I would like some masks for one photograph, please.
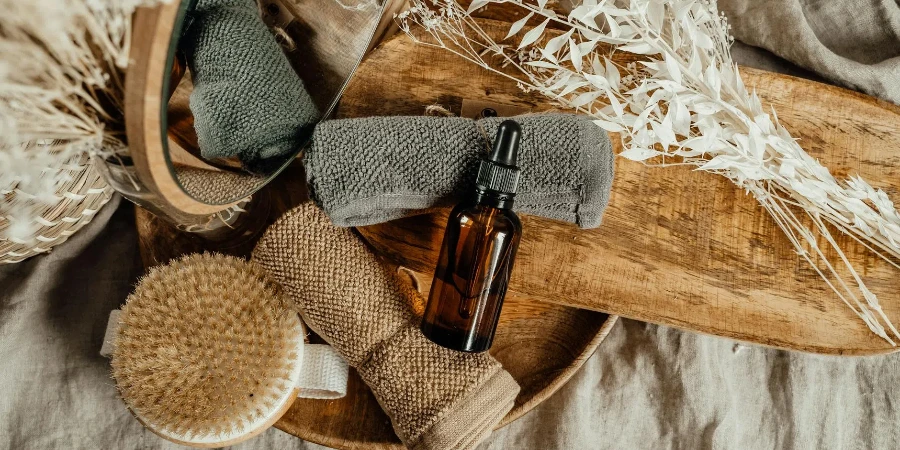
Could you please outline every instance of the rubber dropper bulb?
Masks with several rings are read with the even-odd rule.
[[[516,122],[512,120],[505,120],[499,125],[492,151],[488,159],[493,162],[508,166],[515,166],[517,161],[517,154],[522,133],[520,125]]]

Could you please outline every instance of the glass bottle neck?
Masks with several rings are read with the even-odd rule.
[[[505,193],[487,189],[479,188],[476,189],[475,196],[475,203],[481,205],[492,207],[499,209],[508,210],[512,209],[514,201],[515,194],[511,193]]]

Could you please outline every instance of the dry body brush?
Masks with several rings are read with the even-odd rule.
[[[137,418],[156,433],[172,441],[204,446],[220,446],[246,439],[267,428],[279,418],[297,396],[303,350],[304,329],[296,312],[284,299],[277,285],[268,280],[259,266],[237,258],[219,255],[192,255],[151,270],[141,281],[122,309],[112,362],[112,374],[123,400]]]

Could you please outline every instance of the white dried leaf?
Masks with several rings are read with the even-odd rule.
[[[647,70],[653,74],[657,73],[660,69],[660,67],[658,63],[659,62],[654,60],[646,61],[645,61],[641,60],[643,61],[638,61],[638,63],[645,67]]]
[[[549,54],[554,55],[567,43],[574,31],[575,30],[569,30],[569,31],[559,36],[553,38],[549,40],[542,50],[543,55]]]
[[[681,32],[679,28],[675,27],[670,29],[671,38],[672,42],[672,49],[678,49],[682,48],[683,41]],[[690,49],[694,49],[691,46]]]
[[[648,159],[652,158],[661,154],[660,152],[648,148],[632,147],[634,148],[629,148],[619,153],[618,156],[634,161],[644,161]]]
[[[637,128],[645,126],[649,120],[649,116],[655,108],[650,107],[642,110],[642,112],[638,114],[632,127]],[[612,105],[610,107],[612,110]]]
[[[589,84],[587,81],[579,80],[570,80],[567,84],[565,89],[564,89],[558,94],[561,96],[565,96],[571,93],[588,85]]]
[[[607,22],[609,27],[608,35],[613,38],[617,38],[621,36],[621,31],[618,22],[610,14],[604,13]]]
[[[595,124],[609,132],[619,132],[624,131],[624,127],[622,125],[606,120],[597,119],[592,122]]]
[[[553,63],[558,64],[559,62],[555,54],[547,51],[544,49],[540,49],[540,53],[541,57]]]
[[[766,141],[758,127],[754,125],[750,127],[749,140],[748,138],[749,150],[754,158],[761,161],[765,153],[766,145]]]
[[[875,235],[875,231],[870,227],[868,225],[865,220],[863,220],[858,216],[853,216],[853,226],[863,232],[867,236],[872,237]]]
[[[568,103],[573,108],[577,108],[588,104],[592,102],[598,98],[601,94],[601,92],[595,91],[590,91],[578,95]]]
[[[606,77],[598,75],[587,73],[582,74],[586,80],[590,82],[593,86],[599,89],[605,89],[609,88],[609,83]]]
[[[629,9],[618,8],[611,4],[604,2],[604,4],[601,4],[603,12],[612,16],[615,17],[633,16],[635,15],[633,11]],[[638,8],[641,7],[638,5],[634,5]]]
[[[624,128],[629,129],[629,128],[634,129],[637,118],[634,114],[627,113],[617,117],[615,119],[621,123]],[[608,106],[603,108],[598,113],[598,117],[609,117],[609,114],[612,113],[612,108]]]
[[[665,65],[669,74],[673,81],[680,84],[683,82],[682,74],[677,61],[676,60],[677,56],[666,54],[664,58]]]
[[[732,155],[720,155],[713,158],[704,164],[700,166],[700,169],[708,171],[719,170],[730,170],[735,168],[742,163],[741,159]]]
[[[694,3],[688,2],[677,2],[672,5],[673,9],[673,16],[676,23],[682,22],[687,19],[687,15],[690,11]]]
[[[621,103],[616,96],[616,95],[610,88],[606,88],[605,91],[611,107],[613,110],[616,116],[622,116],[624,113],[624,108]]]
[[[688,158],[692,158],[703,155],[708,152],[701,150],[695,150],[691,149],[685,150],[686,147],[679,147],[678,149],[672,152],[673,155]]]
[[[600,33],[587,28],[578,28],[578,32],[584,39],[584,40],[597,42],[605,36]]]
[[[533,43],[539,39],[543,33],[546,26],[549,23],[550,19],[548,18],[540,24],[534,28],[528,31],[524,36],[517,49],[521,49]]]
[[[588,2],[584,2],[572,10],[568,17],[570,21],[576,20],[588,26],[596,27],[596,16],[601,13],[603,9],[602,5],[592,4]]]
[[[605,76],[605,71],[604,67],[601,63],[599,56],[597,54],[593,54],[591,58],[591,68],[594,74],[601,76]]]
[[[578,51],[583,55],[590,55],[594,50],[598,42],[596,39],[591,41],[585,41],[578,44]]]
[[[548,61],[536,60],[538,61],[530,61],[523,63],[529,66],[542,68],[553,69],[560,69],[559,65]]]
[[[671,127],[671,120],[667,114],[662,123],[654,121],[650,121],[650,125],[654,133],[658,138],[661,145],[665,148],[669,147],[673,143],[677,141],[675,134]]]
[[[641,54],[648,55],[658,53],[649,43],[643,42],[636,42],[623,45],[616,48],[616,50],[626,52],[637,54]]]
[[[518,33],[534,15],[534,12],[531,12],[521,19],[517,21],[512,24],[508,33],[504,39],[507,39]]]
[[[693,109],[698,113],[702,115],[707,116],[715,114],[722,110],[721,105],[713,102],[700,102],[692,105]]]
[[[570,38],[569,41],[569,52],[570,60],[576,72],[581,72],[582,68],[582,56],[577,45],[574,40]]]
[[[691,49],[691,57],[688,64],[688,69],[691,74],[698,74],[703,72],[701,58],[701,53],[695,49]]]
[[[551,78],[548,82],[552,82],[553,83],[546,88],[551,91],[555,91],[561,88],[568,83],[568,81],[572,78],[573,72],[565,71],[558,73],[560,74],[554,78],[556,79]]]
[[[664,89],[656,89],[652,94],[647,100],[644,109],[659,110],[658,103],[663,100],[667,100],[673,96],[672,93]]]
[[[709,50],[713,49],[714,45],[712,40],[709,36],[702,32],[698,32],[694,37],[694,42],[697,47],[705,50]]]
[[[492,1],[493,0],[473,0],[469,7],[466,11],[469,14],[483,7]]]
[[[618,91],[621,78],[620,74],[614,63],[608,58],[605,58],[605,72],[609,85],[609,87],[615,91]]]
[[[713,97],[717,99],[720,98],[720,90],[721,90],[719,73],[714,65],[710,65],[705,72],[704,77],[708,88],[713,95]]]
[[[647,10],[647,17],[650,24],[653,29],[661,31],[663,28],[663,23],[665,11],[665,5],[660,2],[651,1],[648,5]]]
[[[710,151],[714,142],[715,138],[708,135],[703,135],[686,139],[679,143],[682,148],[687,148],[691,150],[690,152],[686,152],[678,153],[686,156],[696,156],[707,153]]]
[[[689,135],[691,122],[691,114],[685,105],[680,101],[678,96],[674,96],[669,105],[669,112],[673,115],[672,124],[674,131],[678,134],[685,136]]]

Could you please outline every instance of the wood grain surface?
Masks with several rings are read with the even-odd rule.
[[[824,354],[865,355],[892,352],[897,349],[874,335],[797,254],[767,213],[749,196],[722,177],[678,167],[656,168],[618,158],[610,204],[599,230],[581,230],[571,225],[537,217],[523,217],[524,233],[510,287],[515,296],[539,302],[554,302],[771,346]],[[782,122],[813,157],[820,159],[838,178],[858,174],[900,200],[900,108],[870,97],[823,84],[742,67],[745,83],[758,91],[764,103],[775,108]],[[496,102],[538,111],[552,108],[542,97],[523,93],[512,81],[468,63],[448,52],[414,44],[407,36],[398,36],[375,51],[360,69],[339,106],[342,116],[397,115],[421,114],[426,105],[439,104],[458,113],[464,99]],[[444,222],[442,215],[415,217],[359,230],[377,250],[397,263],[425,272],[435,264]],[[900,272],[848,238],[840,237],[838,241],[895,323],[900,323]],[[503,33],[509,25],[482,22],[490,33]],[[617,135],[610,135],[617,152],[622,149]]]

